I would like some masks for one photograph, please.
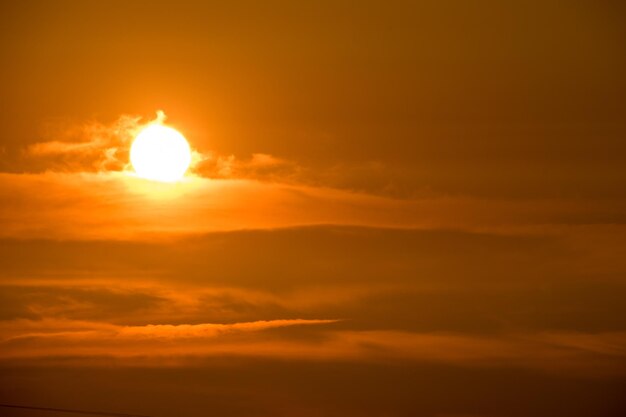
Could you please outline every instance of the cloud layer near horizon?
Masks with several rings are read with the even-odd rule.
[[[623,234],[608,230],[586,228],[553,235],[505,235],[463,232],[320,226],[316,227],[220,233],[150,242],[22,240],[0,240],[2,296],[0,312],[0,358],[3,363],[30,361],[52,365],[63,359],[81,366],[96,366],[111,357],[128,366],[190,365],[196,361],[222,357],[377,363],[386,362],[444,363],[453,366],[521,368],[548,372],[567,372],[590,377],[623,376],[626,341],[620,296],[624,291]]]
[[[179,369],[187,379],[194,372],[213,374],[227,363],[235,373],[251,372],[270,363],[288,381],[294,366],[308,373],[320,366],[333,366],[355,379],[364,368],[383,367],[367,377],[376,378],[400,367],[416,372],[430,368],[435,376],[450,368],[461,377],[489,372],[534,374],[532,386],[558,377],[587,381],[626,381],[626,324],[622,300],[626,270],[626,200],[615,194],[592,200],[570,195],[540,196],[451,193],[426,189],[413,193],[398,193],[385,186],[390,169],[378,163],[361,168],[346,165],[321,176],[293,162],[261,152],[246,160],[196,152],[192,173],[183,181],[172,184],[153,183],[134,176],[125,160],[132,133],[141,127],[140,118],[123,117],[109,127],[91,123],[76,130],[75,138],[31,144],[24,155],[48,167],[28,173],[0,173],[0,286],[0,369],[40,369],[32,385],[21,390],[33,394],[49,383],[45,372],[69,373],[89,369],[99,375],[113,363],[123,380],[134,369]],[[358,187],[351,181],[356,168],[361,179],[373,174],[374,186]],[[152,393],[156,382],[141,379],[141,389]],[[194,388],[183,385],[171,390],[185,396]],[[416,376],[407,376],[406,384],[416,384]],[[226,393],[237,386],[225,384]]]
[[[412,332],[396,330],[313,330],[305,332],[260,332],[294,326],[330,324],[336,320],[308,320],[296,319],[224,324],[197,324],[122,326],[102,323],[46,320],[38,321],[23,320],[0,326],[0,362],[26,363],[32,359],[41,364],[54,364],[61,360],[74,366],[99,366],[113,359],[120,365],[133,366],[194,366],[212,358],[229,357],[259,358],[279,360],[329,361],[365,363],[397,362],[440,363],[465,367],[491,367],[528,368],[550,373],[556,372],[595,377],[623,377],[626,373],[626,332],[585,333],[581,332],[555,332],[479,335],[443,332]]]

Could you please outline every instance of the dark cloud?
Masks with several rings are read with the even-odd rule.
[[[51,286],[41,285],[34,286],[4,285],[0,294],[0,302],[6,307],[0,310],[1,320],[24,319],[43,319],[51,317],[55,317],[79,320],[89,320],[93,319],[110,321],[114,323],[128,321],[130,317],[148,312],[154,309],[158,309],[165,299],[157,295],[145,291],[133,290],[118,290],[103,286],[69,286],[55,285]]]
[[[619,370],[624,348],[621,300],[626,290],[621,279],[626,269],[621,252],[622,230],[601,228],[542,235],[505,235],[452,231],[427,231],[330,226],[221,233],[156,242],[58,241],[4,240],[1,246],[3,297],[1,313],[12,336],[44,333],[45,339],[60,342],[69,336],[80,353],[101,346],[100,354],[128,355],[140,347],[107,344],[108,334],[120,329],[156,325],[180,326],[299,319],[341,319],[331,332],[287,332],[284,339],[259,340],[256,336],[242,344],[230,345],[231,353],[264,354],[264,342],[286,356],[356,358],[439,360],[444,350],[462,365],[474,346],[487,361],[505,354],[505,363],[546,368],[546,355],[560,357],[565,369],[585,368],[588,359],[570,358],[565,352],[581,343],[580,349],[600,355],[611,365],[599,365]],[[215,355],[223,350],[182,343],[176,351]],[[37,341],[30,347],[41,354],[47,350],[44,341]],[[153,354],[171,354],[168,348],[154,346]],[[71,354],[69,344],[55,354]],[[521,359],[525,356],[535,358],[530,365]],[[432,351],[419,350],[434,343]],[[595,235],[593,240],[580,240]]]

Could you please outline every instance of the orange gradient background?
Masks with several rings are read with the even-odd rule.
[[[0,404],[172,417],[217,416],[375,416],[490,417],[617,416],[626,411],[626,118],[625,7],[618,1],[404,1],[230,2],[204,1],[62,1],[1,2],[0,9],[0,368]],[[191,164],[183,180],[169,183],[147,181],[134,175],[128,156],[132,142],[140,130],[155,121],[180,131],[191,145]],[[32,416],[35,410],[0,408],[0,415]]]

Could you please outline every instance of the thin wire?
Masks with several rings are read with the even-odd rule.
[[[91,411],[71,409],[52,408],[46,407],[39,407],[19,405],[5,404],[0,404],[0,407],[8,408],[21,409],[57,412],[68,413],[88,415],[94,415],[114,417],[148,417],[150,416],[132,414],[118,413],[95,411]]]

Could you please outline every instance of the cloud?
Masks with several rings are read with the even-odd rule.
[[[8,201],[0,210],[1,235],[19,237],[101,238],[124,239],[141,235],[196,234],[212,231],[254,228],[271,228],[310,224],[335,223],[410,226],[418,222],[417,216],[410,213],[411,205],[387,199],[332,190],[276,185],[244,180],[208,180],[194,177],[180,184],[156,184],[121,174],[70,174],[48,173],[44,174],[0,174],[0,199]],[[391,219],[388,213],[396,211],[397,216]],[[32,193],[32,189],[39,189],[40,193]]]
[[[576,372],[588,375],[624,375],[625,341],[622,314],[624,239],[626,200],[583,200],[573,197],[527,198],[482,197],[420,190],[397,199],[386,181],[390,168],[375,162],[337,165],[322,173],[267,153],[254,153],[248,158],[196,152],[192,172],[183,183],[162,184],[141,180],[130,172],[126,153],[134,132],[144,124],[140,118],[125,117],[108,126],[92,124],[30,147],[26,155],[45,167],[39,172],[0,175],[0,263],[1,293],[0,358],[3,362],[60,359],[96,363],[102,358],[117,358],[125,364],[197,363],[212,358],[230,357],[371,364],[435,364],[447,366],[491,368],[514,367],[552,372]]]
[[[384,195],[407,196],[416,194],[416,190],[399,189],[393,184],[397,179],[397,173],[393,174],[394,180],[390,180],[393,172],[380,162],[370,161],[364,163],[336,164],[325,168],[304,166],[300,163],[263,152],[252,153],[248,158],[231,154],[222,155],[210,150],[200,151],[192,147],[192,162],[188,173],[202,178],[235,180],[240,179],[284,184],[329,187]],[[129,150],[134,138],[142,128],[151,123],[164,123],[167,118],[164,112],[159,110],[154,120],[145,120],[141,116],[123,115],[109,125],[96,121],[77,125],[58,125],[49,127],[46,135],[51,139],[29,145],[24,152],[26,159],[21,166],[30,167],[30,172],[93,173],[133,173],[132,168],[129,162]]]
[[[626,223],[626,200],[618,198],[607,200],[582,200],[574,197],[510,199],[435,192],[423,187],[397,188],[393,179],[403,175],[384,164],[374,161],[347,163],[316,169],[266,153],[254,153],[248,158],[217,154],[211,151],[195,152],[189,176],[183,183],[159,184],[136,178],[128,162],[128,150],[134,136],[146,124],[164,122],[166,115],[158,111],[155,120],[145,120],[138,116],[122,116],[110,124],[94,122],[78,126],[58,127],[49,134],[53,139],[28,146],[25,153],[39,169],[27,174],[0,173],[0,201],[6,202],[0,208],[0,237],[103,239],[128,239],[246,229],[267,229],[305,225],[333,224],[375,227],[457,229],[507,233],[544,231],[565,225]]]
[[[152,324],[227,323],[280,319],[349,318],[348,329],[483,334],[507,333],[521,329],[531,332],[554,331],[610,332],[622,330],[626,322],[622,300],[626,289],[623,278],[626,271],[624,228],[574,228],[566,233],[546,235],[506,235],[451,231],[411,230],[324,226],[214,233],[175,239],[146,239],[142,241],[0,240],[0,318],[7,320],[23,318],[38,320],[49,318],[101,322],[127,326]]]
[[[199,160],[191,171],[202,177],[218,179],[251,179],[274,182],[285,183],[296,183],[305,181],[304,169],[294,162],[283,159],[264,153],[253,153],[249,159],[245,160],[235,157],[235,155],[223,156],[212,153],[208,153],[205,155],[199,155]]]
[[[18,320],[14,322],[4,322],[0,324],[0,332],[2,332],[3,343],[10,344],[21,340],[48,339],[91,339],[98,343],[107,338],[113,338],[119,340],[170,339],[183,339],[212,338],[232,333],[258,331],[288,326],[325,324],[337,322],[337,320],[310,320],[298,319],[272,320],[226,324],[203,323],[199,324],[181,324],[177,325],[165,324],[151,324],[139,326],[122,326],[99,322],[92,322],[49,319],[39,321],[25,320]]]
[[[5,321],[0,323],[0,359],[66,356],[77,356],[148,357],[200,355],[219,353],[224,354],[229,352],[231,348],[212,341],[216,339],[228,339],[228,346],[234,340],[239,340],[236,335],[294,326],[332,324],[338,320],[318,319],[287,319],[225,324],[204,323],[171,325],[165,324],[134,326],[123,326],[100,322],[75,321],[59,319]],[[255,336],[243,344],[252,343],[259,337]],[[237,355],[237,349],[232,349],[232,353]],[[251,352],[246,346],[243,351]]]
[[[424,197],[431,194],[428,184],[407,182],[407,171],[385,164],[378,160],[343,162],[335,161],[322,164],[305,165],[298,161],[286,159],[260,150],[249,155],[220,154],[210,149],[195,149],[192,142],[192,162],[187,174],[203,178],[233,180],[249,180],[290,185],[339,189],[382,196],[406,198]],[[123,115],[113,122],[108,124],[97,121],[69,125],[60,123],[48,126],[45,140],[29,145],[23,152],[24,160],[20,161],[20,169],[32,173],[48,172],[80,174],[89,173],[134,173],[129,161],[129,151],[134,137],[147,125],[153,123],[164,123],[167,117],[160,109],[152,121],[136,115]]]
[[[101,364],[112,358],[127,366],[144,365],[159,367],[174,364],[193,367],[205,360],[230,357],[278,361],[371,364],[400,366],[421,364],[488,369],[520,369],[572,373],[588,376],[623,376],[626,351],[623,305],[625,263],[622,255],[624,236],[619,229],[602,230],[584,226],[579,235],[504,235],[450,231],[429,231],[326,226],[319,227],[221,233],[170,240],[140,242],[25,240],[0,240],[0,271],[1,287],[0,355],[6,363],[33,363],[66,360],[72,363]]]
[[[538,369],[549,372],[563,371],[597,375],[626,375],[626,332],[589,333],[575,332],[516,333],[482,336],[458,333],[434,333],[381,330],[334,330],[316,326],[337,323],[337,320],[318,320],[288,319],[226,324],[200,324],[121,326],[102,323],[56,320],[3,322],[0,326],[0,360],[11,360],[64,357],[80,360],[111,357],[148,364],[153,360],[164,358],[186,361],[212,357],[235,356],[299,360],[375,362],[427,362],[444,363],[458,366],[515,367]],[[315,326],[305,333],[288,330],[295,326]],[[277,333],[268,331],[283,329]]]
[[[121,116],[111,124],[104,124],[96,121],[76,126],[57,126],[49,129],[47,135],[54,137],[49,140],[32,144],[25,149],[25,154],[28,159],[26,166],[32,164],[46,171],[73,172],[116,172],[128,170],[129,161],[129,148],[135,135],[147,124],[165,120],[165,114],[159,111],[155,120],[145,122],[141,122],[141,117],[125,115]]]
[[[124,239],[247,229],[266,229],[304,225],[331,224],[405,228],[441,228],[480,231],[498,231],[506,233],[544,231],[568,225],[595,224],[622,224],[626,222],[626,201],[616,201],[609,205],[602,202],[581,202],[575,199],[546,199],[519,201],[480,199],[460,196],[436,196],[404,200],[321,187],[278,184],[248,180],[214,180],[192,177],[181,183],[163,184],[146,181],[125,173],[85,173],[77,174],[48,172],[41,174],[0,174],[0,201],[5,202],[0,208],[0,236],[25,238],[42,237],[91,239],[96,238]]]
[[[489,160],[479,169],[462,159],[452,164],[425,160],[418,164],[397,163],[381,157],[347,161],[330,156],[305,163],[270,154],[261,149],[245,155],[221,154],[198,145],[192,152],[192,162],[187,174],[200,178],[230,180],[245,180],[301,187],[344,190],[357,193],[412,200],[443,198],[453,199],[461,197],[482,201],[502,202],[503,197],[509,198],[512,204],[535,204],[540,200],[549,205],[564,197],[580,206],[588,204],[590,199],[580,200],[581,192],[576,184],[597,182],[601,179],[612,183],[585,188],[585,195],[602,197],[593,204],[602,208],[602,221],[624,220],[612,207],[624,208],[624,196],[616,191],[606,192],[615,188],[618,175],[593,179],[591,175],[574,167],[567,168],[566,175],[545,177],[541,172],[547,168],[530,169],[526,165],[512,168],[507,161],[501,166]],[[153,121],[134,115],[123,115],[110,124],[94,121],[77,125],[58,125],[48,129],[47,140],[29,145],[24,151],[25,160],[19,162],[20,169],[32,173],[47,172],[81,174],[87,173],[114,174],[134,172],[129,162],[129,150],[133,139],[142,128],[151,123],[162,123],[167,119],[164,112],[158,111]]]
[[[26,165],[32,165],[44,171],[71,173],[84,173],[133,172],[129,160],[129,150],[134,137],[147,125],[154,123],[164,123],[168,117],[160,109],[153,120],[144,120],[141,116],[123,115],[112,123],[106,124],[95,121],[77,126],[66,126],[60,125],[49,128],[47,133],[52,139],[32,144],[27,147],[24,153],[27,158]],[[189,171],[196,176],[219,179],[249,179],[287,183],[302,180],[301,169],[296,163],[264,153],[253,153],[249,159],[238,158],[234,155],[220,155],[208,150],[202,153],[197,150],[192,150],[192,163]]]

